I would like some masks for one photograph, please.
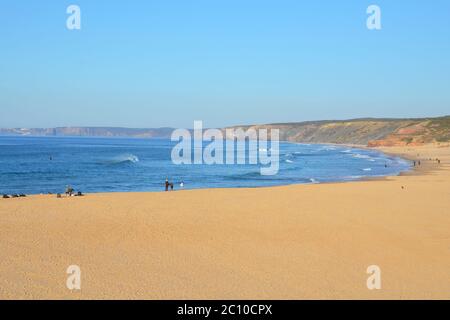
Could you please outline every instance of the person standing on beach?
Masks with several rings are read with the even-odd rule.
[[[168,177],[167,179],[166,177],[165,184],[165,191],[168,191],[169,185]]]
[[[185,188],[184,187],[184,183],[185,182],[181,181],[180,186],[181,189]]]

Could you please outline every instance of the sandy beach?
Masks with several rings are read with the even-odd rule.
[[[366,181],[245,189],[188,190],[172,192],[89,194],[84,197],[58,198],[52,194],[13,199],[0,199],[0,299],[324,299],[450,299],[450,146],[441,144],[418,147],[390,147],[381,150],[421,161],[421,165],[412,172],[398,176]],[[68,265],[78,265],[81,269],[81,290],[70,291],[66,286]],[[366,268],[377,264],[381,269],[382,289],[368,290]]]

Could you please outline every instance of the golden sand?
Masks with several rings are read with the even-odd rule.
[[[54,196],[35,196],[13,199],[0,199],[0,298],[39,299],[143,298],[148,299],[376,299],[408,299],[425,298],[450,299],[450,147],[436,146],[385,149],[385,151],[421,160],[421,166],[412,174],[367,181],[248,189],[218,189],[152,193],[90,194],[84,197],[58,198]],[[66,286],[68,265],[78,265],[81,269],[81,291],[70,291]],[[377,264],[381,269],[382,289],[368,290],[366,268]],[[441,165],[429,158],[441,158]]]

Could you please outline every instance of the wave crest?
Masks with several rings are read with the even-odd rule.
[[[139,162],[139,158],[136,156],[132,154],[125,154],[114,157],[113,159],[104,162],[104,163],[112,165],[124,164],[129,163],[137,163]]]

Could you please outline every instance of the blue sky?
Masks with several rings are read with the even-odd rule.
[[[205,126],[214,127],[236,124],[282,122],[363,117],[417,117],[450,114],[450,0],[347,1],[225,0],[104,1],[100,0],[38,1],[15,0],[0,2],[0,127],[109,126],[144,127],[191,127],[194,120],[203,120]],[[366,28],[366,8],[372,4],[380,5],[382,15],[382,30],[372,32]],[[66,7],[75,3],[81,7],[81,31],[69,31],[66,27]]]

